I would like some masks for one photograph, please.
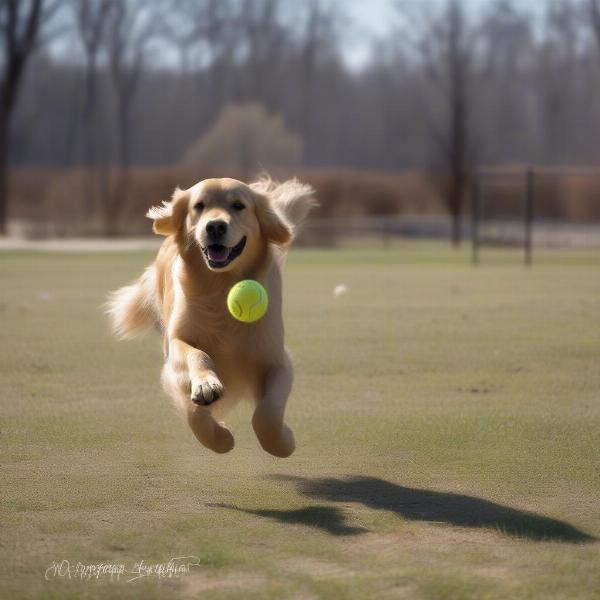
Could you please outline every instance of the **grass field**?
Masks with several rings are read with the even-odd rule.
[[[288,412],[299,445],[295,455],[283,461],[262,453],[251,431],[249,407],[241,406],[229,419],[236,435],[236,449],[222,457],[205,451],[176,416],[158,383],[162,352],[156,333],[136,342],[118,343],[110,338],[100,307],[106,292],[136,276],[151,254],[0,254],[0,459],[1,463],[0,588],[1,598],[288,598],[296,600],[319,598],[514,598],[600,598],[600,447],[600,262],[594,254],[543,252],[533,270],[524,269],[512,251],[488,251],[480,268],[470,268],[463,255],[439,246],[400,244],[389,250],[294,251],[288,261],[285,285],[287,341],[295,356],[296,380]],[[142,559],[148,565],[183,556],[197,556],[199,565],[177,577],[78,577],[77,564],[89,565],[104,561],[134,571]],[[331,291],[338,282],[350,285],[350,294],[335,300]],[[52,563],[69,560],[71,578],[53,570]]]

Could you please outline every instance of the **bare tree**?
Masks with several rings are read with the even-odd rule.
[[[240,28],[239,12],[241,8],[230,0],[174,0],[174,10],[170,19],[166,20],[167,36],[178,50],[182,73],[193,73],[197,83],[201,85],[203,93],[207,98],[211,116],[215,117],[226,102],[227,97],[232,95],[232,85],[235,80],[234,56],[241,43],[239,32]]]
[[[127,201],[129,189],[131,157],[133,105],[143,71],[147,45],[155,32],[155,25],[150,10],[141,2],[130,0],[110,0],[111,7],[107,26],[106,47],[108,63],[108,72],[114,93],[115,107],[116,142],[116,155],[119,168],[113,186],[106,181],[101,199],[106,234],[115,235],[118,231],[118,224]]]
[[[97,113],[98,85],[98,61],[105,37],[111,10],[115,5],[109,0],[90,1],[71,0],[71,8],[74,14],[77,33],[83,47],[85,58],[83,104],[81,114],[83,145],[83,164],[88,168],[85,205],[86,216],[91,216],[98,194],[96,161],[97,157],[96,148],[100,131],[98,125]]]
[[[188,76],[192,70],[191,66],[192,52],[199,45],[198,25],[201,20],[197,18],[197,12],[203,8],[204,3],[191,0],[171,0],[168,11],[162,20],[162,25],[157,35],[165,39],[178,52],[179,70],[182,77]]]
[[[171,0],[170,10],[166,11],[159,33],[171,43],[178,52],[180,70],[183,75],[188,75],[200,66],[194,63],[201,50],[206,64],[211,64],[218,57],[218,48],[226,43],[228,24],[230,29],[234,20],[232,16],[233,6],[230,0]]]
[[[444,201],[452,218],[452,244],[457,247],[462,240],[461,221],[468,183],[473,164],[473,147],[470,126],[470,114],[472,106],[471,86],[474,46],[474,34],[469,28],[461,0],[447,0],[444,10],[438,13],[419,13],[420,22],[416,22],[416,14],[411,15],[414,21],[410,26],[417,30],[415,47],[421,59],[423,72],[426,78],[432,85],[427,94],[434,104],[429,113],[431,131],[442,168],[442,176],[439,180]]]
[[[462,234],[461,229],[461,218],[467,184],[472,166],[469,144],[471,137],[469,126],[470,96],[469,81],[471,74],[471,47],[461,0],[449,0],[443,21],[438,23],[436,28],[439,35],[438,67],[434,64],[430,65],[429,74],[445,98],[447,105],[447,117],[446,126],[438,133],[437,138],[449,177],[445,199],[452,218],[452,243],[456,246],[460,244]]]
[[[588,0],[588,12],[592,29],[592,31],[598,47],[598,51],[600,52],[600,0]]]
[[[241,4],[239,19],[240,31],[247,50],[247,71],[249,75],[247,82],[247,93],[251,98],[260,100],[272,109],[279,99],[277,87],[274,83],[276,71],[283,58],[286,47],[287,35],[285,29],[280,21],[280,4],[275,0],[247,0]]]
[[[538,114],[543,145],[541,156],[544,161],[554,165],[574,156],[578,136],[587,136],[589,132],[589,124],[585,124],[577,113],[577,95],[584,82],[579,79],[580,73],[577,67],[582,37],[580,5],[569,0],[556,0],[548,4],[545,16],[545,25],[538,49],[536,70],[537,80],[536,92],[538,103]]]
[[[495,0],[483,15],[479,27],[481,34],[480,52],[481,56],[481,68],[477,74],[477,100],[479,109],[474,117],[479,118],[476,129],[483,132],[490,143],[485,148],[486,161],[522,161],[531,156],[534,149],[534,140],[531,131],[535,123],[535,117],[531,109],[529,80],[536,67],[535,45],[530,20],[525,12],[515,8],[511,0]]]
[[[0,31],[2,35],[2,46],[0,90],[0,234],[5,234],[8,204],[8,167],[9,153],[10,125],[23,75],[27,62],[36,46],[43,16],[44,0],[0,0]]]
[[[301,81],[300,96],[300,127],[304,140],[304,159],[307,164],[313,151],[314,142],[314,128],[315,96],[319,61],[328,50],[333,54],[337,39],[335,28],[337,19],[335,13],[329,8],[325,8],[320,0],[310,0],[306,5],[305,25],[301,34],[300,47],[300,77]]]

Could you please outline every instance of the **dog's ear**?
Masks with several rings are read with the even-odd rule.
[[[176,233],[182,226],[185,220],[189,201],[189,197],[187,191],[176,188],[170,201],[164,202],[160,205],[152,207],[145,216],[153,220],[153,230],[156,234],[167,236]]]
[[[256,215],[263,235],[271,242],[280,245],[284,245],[291,241],[292,237],[292,232],[288,224],[286,224],[282,218],[274,209],[268,196],[260,194],[255,192],[256,210]]]

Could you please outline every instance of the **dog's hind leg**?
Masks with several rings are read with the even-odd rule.
[[[292,384],[293,376],[293,370],[290,358],[286,353],[284,364],[271,368],[266,375],[263,392],[257,399],[257,405],[252,418],[252,425],[260,444],[265,451],[277,457],[288,457],[295,451],[295,443],[293,431],[284,422],[285,408]]]

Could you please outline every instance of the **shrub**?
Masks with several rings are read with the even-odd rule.
[[[284,167],[291,168],[300,165],[302,158],[302,142],[300,137],[287,131],[281,116],[269,115],[260,104],[250,103],[226,107],[206,134],[189,148],[184,155],[184,164],[189,167],[212,168],[232,168],[243,174],[244,178],[249,178],[261,171]]]

